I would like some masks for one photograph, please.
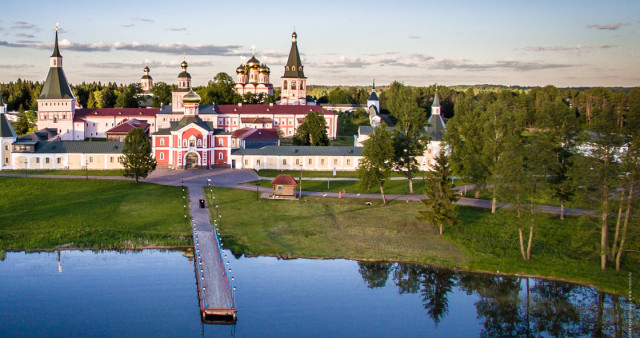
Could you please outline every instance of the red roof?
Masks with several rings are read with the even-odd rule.
[[[241,118],[241,123],[256,124],[262,124],[271,123],[271,119],[270,118],[262,117],[248,117],[246,118]]]
[[[233,138],[241,138],[246,134],[254,131],[255,129],[256,128],[247,127],[243,127],[245,128],[241,128],[234,131],[231,136]]]
[[[216,105],[216,111],[221,114],[233,115],[234,114],[273,114],[277,115],[282,114],[303,114],[305,115],[310,112],[322,112],[326,115],[338,115],[317,105],[278,105],[254,104],[251,105]]]
[[[132,117],[155,117],[161,109],[159,108],[95,108],[91,109],[75,109],[75,115],[74,120],[79,121],[85,118],[90,117],[106,117],[110,118],[119,116]]]
[[[265,140],[278,140],[279,138],[278,132],[274,129],[256,129],[253,133],[245,135],[244,138],[246,140],[258,141]]]
[[[283,185],[296,186],[298,185],[296,181],[291,175],[285,174],[279,174],[275,179],[271,181],[271,185]]]
[[[112,128],[106,132],[107,134],[114,133],[127,133],[133,129],[137,127],[138,127],[142,128],[145,132],[148,132],[150,125],[144,120],[130,119],[132,120],[125,121],[118,125]]]

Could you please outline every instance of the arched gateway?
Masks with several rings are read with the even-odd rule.
[[[198,168],[199,164],[199,158],[198,154],[194,152],[191,152],[186,155],[185,162],[185,169],[187,169]]]

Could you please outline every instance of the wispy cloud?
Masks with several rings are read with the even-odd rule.
[[[180,27],[178,28],[170,28],[167,30],[172,31],[184,31],[187,29],[184,27]]]
[[[34,24],[29,24],[28,22],[22,21],[18,21],[10,28],[17,29],[23,29],[28,30],[37,29],[37,26]]]
[[[410,39],[421,39],[421,36],[412,35],[407,37]]]
[[[498,69],[501,70],[529,71],[536,70],[553,69],[573,67],[576,65],[552,63],[547,63],[532,61],[528,62],[513,60],[503,60],[492,63],[473,63],[466,59],[457,60],[449,59],[439,59],[441,60],[436,60],[431,68],[434,69],[450,70],[454,69],[474,71],[485,71]]]
[[[331,60],[326,60],[318,62],[311,62],[310,66],[321,68],[363,68],[374,65],[383,66],[413,67],[418,65],[414,62],[407,62],[396,56],[383,55],[369,55],[361,57],[350,57],[342,56],[339,58]]]
[[[160,53],[176,55],[180,55],[184,53],[188,55],[240,55],[237,50],[241,46],[235,45],[188,44],[180,43],[139,43],[141,42],[125,43],[121,42],[109,43],[100,42],[96,43],[73,43],[66,39],[59,41],[63,50],[87,52],[107,52],[116,50],[135,51],[149,53]],[[5,41],[0,41],[0,46],[15,48],[23,48],[48,49],[54,48],[52,44],[29,44],[13,43]]]
[[[178,69],[180,65],[181,60],[167,61],[151,61],[147,60],[146,62],[131,61],[125,62],[116,62],[94,63],[85,63],[84,66],[86,67],[101,68],[138,68],[142,69],[146,65],[153,69],[154,68],[174,68]],[[189,67],[205,67],[212,66],[213,62],[209,60],[188,60]]]
[[[598,49],[605,49],[616,48],[618,45],[606,44],[596,46],[585,46],[581,45],[569,46],[530,46],[522,48],[524,50],[530,52],[578,52],[578,53],[591,50]]]
[[[589,28],[593,28],[601,30],[617,30],[624,26],[629,26],[632,24],[628,23],[615,23],[617,24],[604,25],[594,24],[590,24],[585,27]]]
[[[153,19],[137,17],[135,18],[133,18],[133,20],[138,21],[149,23],[154,23],[154,20]]]
[[[34,38],[34,35],[23,33],[19,33],[15,35],[17,36],[16,37],[30,38]]]
[[[0,69],[17,69],[26,68],[30,68],[34,67],[34,65],[28,64],[0,64]]]
[[[121,26],[121,27],[128,28],[134,27],[136,25],[134,24],[124,24],[122,25]]]
[[[18,40],[17,43],[24,44],[30,44],[41,43],[41,41],[35,40]]]

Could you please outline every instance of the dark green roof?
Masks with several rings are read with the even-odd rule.
[[[446,130],[445,126],[440,114],[432,114],[428,121],[429,125],[426,131],[428,135],[432,141],[440,141],[443,137]]]
[[[114,154],[121,154],[124,143],[123,142],[101,141],[55,141],[51,142],[38,142],[34,153],[89,153],[93,154],[97,153]]]
[[[436,90],[433,103],[432,106],[433,107],[440,107],[439,98],[438,92],[437,89]]]
[[[149,75],[144,75],[140,78],[143,79],[151,79],[153,78]]]
[[[73,99],[74,97],[63,70],[61,67],[50,67],[48,75],[42,90],[41,94],[38,99]]]
[[[4,113],[0,115],[0,137],[4,138],[7,137],[11,137],[13,138],[18,137],[17,136],[10,123],[7,119]]]
[[[363,148],[346,146],[266,146],[266,147],[255,149],[238,149],[232,150],[232,155],[262,155],[269,156],[267,155],[278,156],[360,156]]]
[[[56,27],[56,29],[55,44],[53,53],[51,57],[62,57],[59,51],[58,42],[58,32]]]
[[[379,101],[379,99],[375,91],[372,91],[372,92],[369,98],[368,99],[368,100],[372,100]]]
[[[303,67],[301,61],[297,46],[297,41],[294,39],[292,42],[291,48],[288,60],[286,65],[289,69],[287,71],[285,67],[285,72],[283,78],[305,78],[303,71]],[[294,31],[294,35],[297,36],[297,35]]]
[[[178,76],[178,78],[191,78],[190,74],[188,72],[184,71],[182,71]]]

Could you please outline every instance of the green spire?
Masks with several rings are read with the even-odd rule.
[[[59,51],[58,38],[58,30],[56,26],[56,28],[55,45],[53,53],[51,57],[62,57]]]
[[[432,106],[433,107],[440,107],[438,91],[437,86],[436,89],[434,99]]]
[[[297,34],[294,32],[292,35],[292,44],[288,60],[286,65],[285,72],[283,78],[305,78],[303,71],[303,68],[297,46]]]

